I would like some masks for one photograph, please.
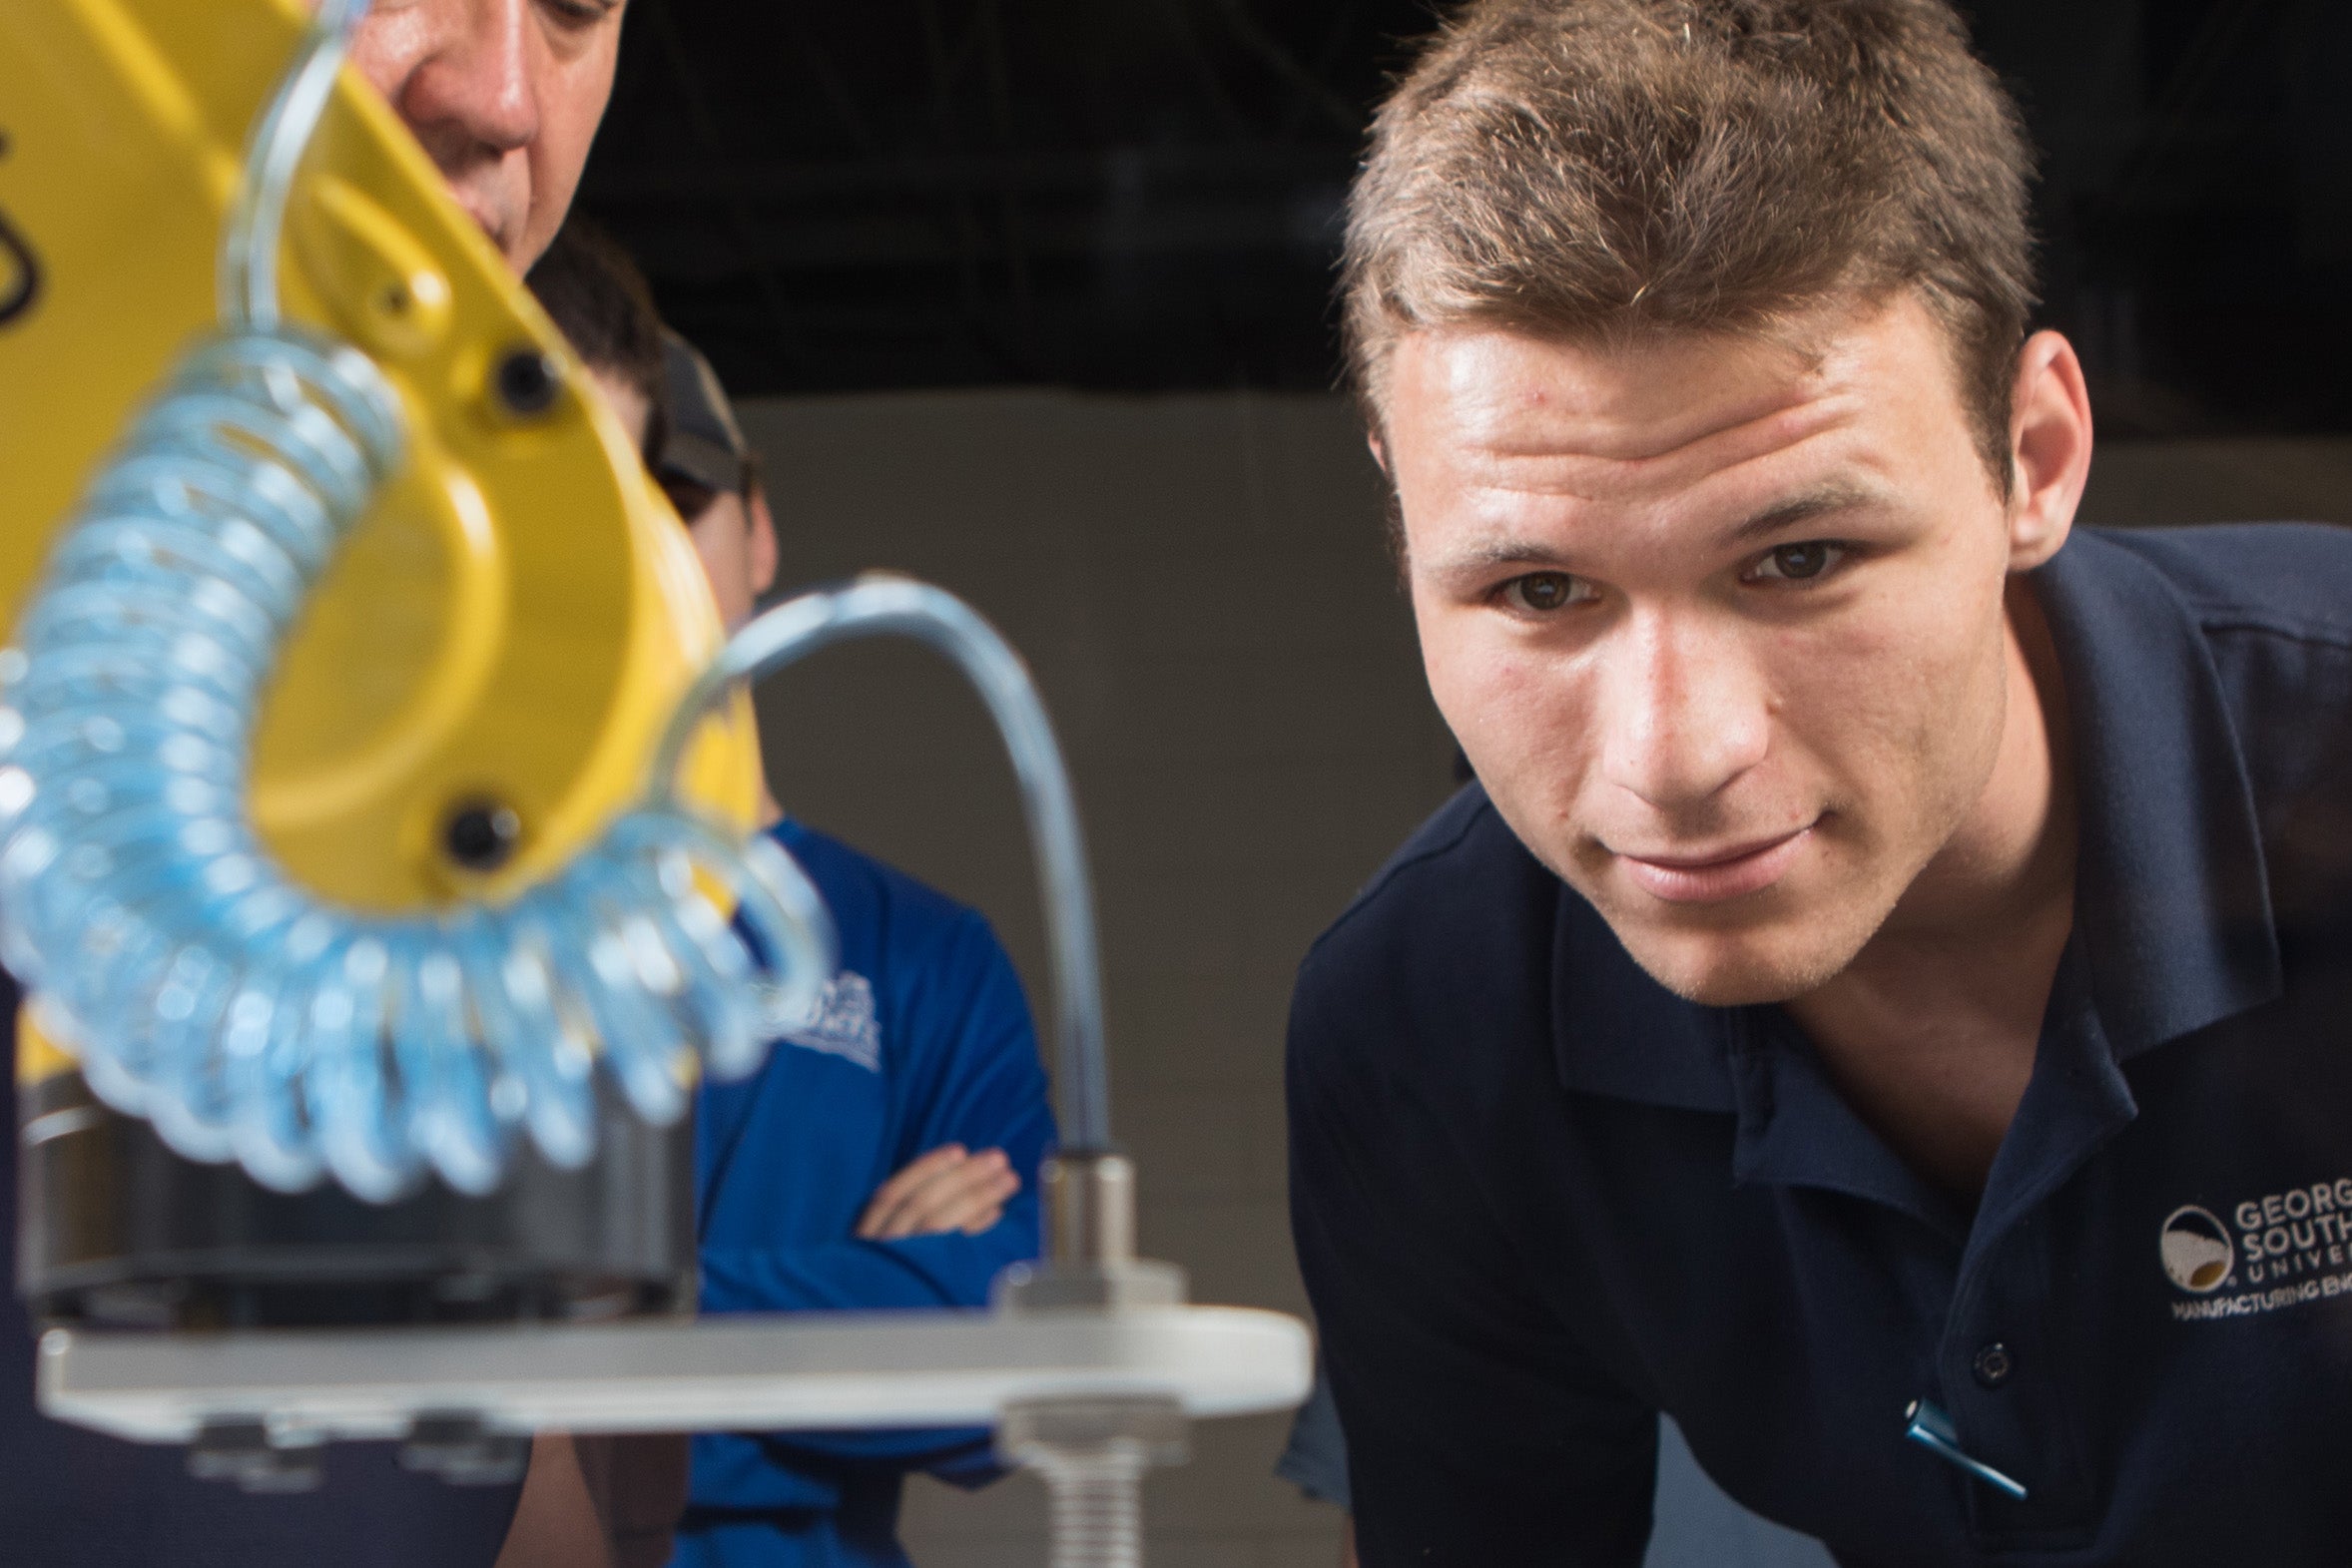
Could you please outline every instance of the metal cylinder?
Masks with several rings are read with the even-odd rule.
[[[1047,1161],[1042,1176],[1043,1209],[1049,1229],[1045,1257],[1056,1265],[1097,1265],[1126,1263],[1136,1256],[1134,1167],[1125,1156],[1109,1152],[1067,1151]]]
[[[195,1164],[168,1148],[147,1122],[111,1111],[70,1070],[19,1088],[21,1209],[18,1287],[35,1320],[146,1328],[348,1325],[447,1321],[572,1320],[692,1309],[697,1293],[692,1116],[665,1128],[645,1124],[609,1089],[599,1097],[598,1155],[580,1170],[561,1170],[526,1150],[497,1192],[475,1198],[434,1183],[388,1206],[365,1203],[329,1183],[293,1195],[265,1189],[236,1164]]]

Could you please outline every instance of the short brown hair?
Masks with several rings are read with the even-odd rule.
[[[1821,302],[1917,288],[1949,329],[1973,431],[2006,494],[2015,362],[2036,297],[2028,197],[2033,158],[2012,99],[1970,49],[1965,27],[1945,0],[1472,0],[1429,44],[1380,109],[1351,198],[1343,274],[1344,330],[1352,379],[1376,428],[1383,414],[1387,360],[1399,336],[1419,328],[1479,323],[1574,339],[1614,341],[1654,332],[1759,332]]]
[[[529,274],[526,282],[549,316],[590,370],[612,375],[640,394],[649,410],[643,448],[647,455],[659,451],[666,425],[663,326],[646,280],[629,253],[602,230],[577,214],[570,217]]]

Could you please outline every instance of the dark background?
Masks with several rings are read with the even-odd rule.
[[[634,0],[615,103],[583,201],[641,257],[672,321],[704,345],[739,395],[1030,383],[1116,391],[1327,388],[1335,379],[1330,283],[1340,203],[1360,148],[1364,111],[1434,15],[1416,0]],[[1971,8],[1982,50],[2017,90],[2044,155],[2045,321],[2072,333],[2091,371],[2105,436],[2352,430],[2352,5],[2343,0],[1982,0]]]

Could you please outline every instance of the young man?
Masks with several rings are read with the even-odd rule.
[[[817,1024],[778,1043],[759,1075],[740,1083],[707,1085],[698,1103],[698,1199],[704,1311],[979,1307],[1000,1270],[1039,1252],[1036,1174],[1054,1129],[1027,1009],[1011,964],[982,917],[833,838],[775,811],[774,835],[809,872],[835,916],[843,964]],[[894,1531],[903,1476],[916,1469],[971,1486],[997,1474],[981,1430],[698,1435],[693,1442],[691,1494],[679,1531],[679,1568],[905,1568]],[[670,338],[667,438],[656,470],[688,519],[724,616],[738,625],[774,580],[776,535],[749,448],[709,366],[683,339]]]
[[[459,1488],[397,1467],[391,1444],[341,1445],[328,1453],[324,1486],[306,1497],[254,1496],[187,1476],[183,1450],[127,1443],[42,1419],[32,1405],[32,1334],[12,1287],[0,1291],[0,1451],[9,1459],[0,1494],[0,1557],[56,1568],[152,1563],[188,1568],[251,1568],[330,1562],[349,1568],[410,1568],[411,1564],[488,1565],[498,1556],[516,1511],[518,1487]],[[621,20],[621,0],[376,0],[353,42],[352,65],[391,103],[448,179],[454,194],[519,271],[535,261],[563,221],[608,100]],[[549,1528],[522,1542],[513,1561],[595,1565],[596,1542],[575,1468],[542,1471],[534,1460],[534,1486],[550,1494]],[[8,977],[0,974],[0,1054],[12,1057],[18,997]],[[0,1213],[14,1214],[14,1161],[0,1161]]]
[[[1732,1495],[1858,1564],[2322,1562],[2341,1558],[2352,1524],[2338,1426],[2351,1389],[2352,838],[2342,827],[2352,740],[2352,538],[2291,526],[2068,538],[2092,450],[2082,373],[2061,336],[2029,334],[2028,154],[2011,107],[1942,0],[1486,0],[1459,14],[1386,102],[1354,193],[1344,288],[1352,363],[1397,500],[1402,556],[1432,691],[1479,779],[1412,839],[1307,959],[1295,994],[1290,1061],[1294,1228],[1350,1446],[1360,1548],[1367,1565],[1638,1562],[1662,1409]]]
[[[742,1083],[706,1085],[698,1103],[698,1216],[705,1311],[980,1307],[997,1272],[1038,1252],[1035,1172],[1054,1131],[1028,1013],[1010,963],[982,918],[835,839],[787,818],[770,803],[771,831],[809,872],[833,911],[842,940],[842,968],[817,1025],[781,1040],[759,1073]],[[641,440],[654,432],[655,471],[689,527],[723,617],[732,628],[747,620],[777,574],[777,538],[751,450],[717,377],[699,351],[661,326],[625,255],[570,226],[532,276],[533,286]],[[900,1565],[895,1516],[904,1474],[921,1469],[972,1485],[995,1475],[982,1431],[698,1435],[676,1559],[681,1565]],[[583,1442],[611,1518],[644,1449],[612,1462]]]

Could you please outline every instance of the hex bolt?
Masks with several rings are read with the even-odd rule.
[[[450,809],[443,822],[442,848],[452,862],[470,872],[485,873],[497,870],[510,859],[521,838],[522,825],[520,815],[510,806],[494,798],[483,797],[461,801]]]
[[[1139,1568],[1143,1561],[1140,1491],[1143,1466],[1139,1459],[1125,1454],[1101,1453],[1080,1456],[1041,1458],[1035,1461],[1049,1491],[1051,1568]]]
[[[498,359],[492,378],[493,393],[501,409],[513,418],[534,419],[545,414],[553,406],[560,383],[554,365],[535,346],[521,346],[509,350]]]
[[[1036,1470],[1050,1493],[1050,1568],[1142,1568],[1141,1481],[1150,1465],[1182,1462],[1187,1449],[1187,1422],[1180,1404],[1166,1396],[1055,1397],[1014,1403],[1003,1411],[995,1441],[1000,1458]]]

